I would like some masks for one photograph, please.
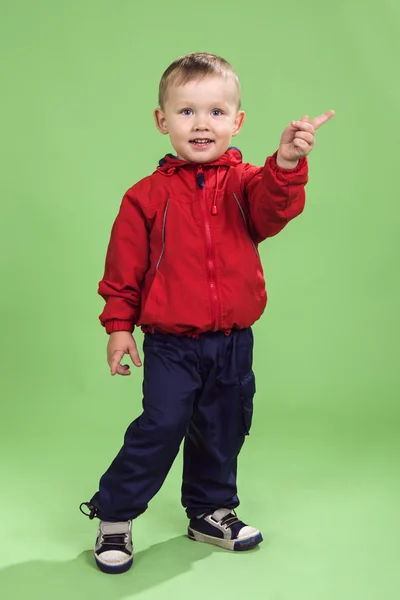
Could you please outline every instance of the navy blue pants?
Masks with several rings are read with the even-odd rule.
[[[182,502],[189,518],[224,507],[233,509],[239,505],[236,481],[238,456],[251,425],[256,380],[252,369],[253,335],[250,329],[232,331],[229,336],[221,332],[204,334],[195,339],[161,334],[146,334],[144,344],[143,414],[127,428],[122,448],[100,481],[99,490],[91,500],[98,517],[103,520],[114,521],[135,519],[146,510],[150,501],[160,489],[184,440],[184,463],[182,493]]]

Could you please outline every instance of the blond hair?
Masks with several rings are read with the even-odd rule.
[[[212,76],[231,77],[237,85],[238,91],[238,109],[241,105],[240,96],[240,85],[238,77],[232,66],[224,59],[211,53],[191,53],[175,60],[166,70],[162,76],[159,86],[159,94],[158,99],[160,108],[164,110],[165,103],[169,88],[173,85],[184,85],[190,81],[208,76]]]

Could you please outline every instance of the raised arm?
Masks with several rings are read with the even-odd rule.
[[[251,166],[244,172],[243,184],[254,232],[258,242],[262,241],[277,234],[285,227],[288,222],[297,216],[303,211],[305,203],[305,188],[308,178],[308,167],[306,159],[302,159],[295,169],[287,170],[279,167],[276,161],[277,153],[268,158],[263,168],[258,168]]]
[[[281,231],[288,222],[300,214],[304,210],[305,202],[305,186],[308,180],[308,171],[307,156],[314,147],[315,139],[315,131],[335,115],[333,110],[312,120],[305,116],[299,121],[292,121],[282,134],[279,149],[274,155],[268,158],[263,168],[257,168],[249,165],[244,171],[242,183],[249,207],[250,214],[254,231],[259,241],[275,235]]]

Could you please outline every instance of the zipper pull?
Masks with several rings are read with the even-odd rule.
[[[212,207],[212,215],[217,215],[218,213],[218,212],[216,204],[216,200],[214,198],[214,203]]]
[[[205,185],[205,181],[204,174],[202,170],[199,170],[197,174],[197,182],[200,188],[200,189],[204,189]]]

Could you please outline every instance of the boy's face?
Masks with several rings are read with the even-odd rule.
[[[230,145],[232,136],[237,135],[241,128],[246,114],[242,111],[238,111],[238,90],[234,81],[230,77],[208,76],[202,79],[191,81],[181,86],[173,85],[169,88],[165,103],[164,110],[156,109],[155,114],[156,126],[162,134],[169,134],[172,144],[179,158],[186,161],[200,163],[206,163],[215,161],[224,154]]]

